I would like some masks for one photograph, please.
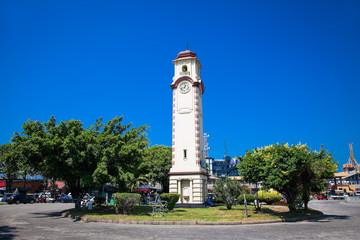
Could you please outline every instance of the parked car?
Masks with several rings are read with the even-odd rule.
[[[8,200],[8,204],[12,204],[14,203],[18,204],[23,203],[35,203],[35,199],[31,196],[24,194],[17,194],[13,196],[12,195],[10,200]]]
[[[328,198],[326,194],[319,194],[317,197],[318,200],[328,200]]]
[[[47,193],[40,193],[39,197],[38,198],[38,202],[43,203],[54,203],[56,201],[55,198],[51,197],[51,195]]]
[[[14,194],[10,193],[5,193],[4,195],[0,200],[2,202],[7,202],[12,198],[10,197]]]
[[[12,198],[10,197],[15,194],[10,193],[4,193],[4,196],[1,200],[1,202],[7,202]]]
[[[72,196],[70,195],[64,195],[60,197],[58,201],[62,203],[71,202],[73,202]]]

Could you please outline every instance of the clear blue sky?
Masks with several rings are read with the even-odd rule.
[[[360,160],[360,1],[339,1],[335,0],[307,1],[134,1],[7,1],[0,0],[0,144],[8,143],[15,131],[21,131],[22,124],[29,119],[47,121],[53,114],[57,120],[78,119],[87,127],[101,116],[105,121],[124,114],[125,123],[133,122],[136,127],[145,124],[151,127],[148,134],[152,144],[171,145],[172,101],[172,91],[170,87],[173,75],[172,62],[180,51],[184,51],[189,40],[189,49],[196,53],[202,65],[202,79],[206,88],[203,100],[205,131],[210,134],[210,156],[221,159],[224,154],[224,139],[227,143],[227,152],[231,157],[244,155],[246,150],[279,142],[306,143],[317,151],[322,143],[342,166],[349,158],[348,143],[352,141],[356,160]]]

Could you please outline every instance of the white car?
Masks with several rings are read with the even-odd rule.
[[[52,198],[51,195],[47,194],[40,194],[38,198],[38,199],[42,199],[42,197],[45,201],[45,202],[49,203],[53,203],[55,202],[55,198]]]

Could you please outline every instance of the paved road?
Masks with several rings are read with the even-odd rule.
[[[130,225],[99,223],[86,223],[63,218],[56,213],[62,210],[73,207],[73,204],[40,204],[0,205],[0,239],[99,239],[103,240],[112,239],[328,239],[344,240],[347,239],[360,239],[360,204],[348,204],[341,201],[330,200],[326,201],[320,201],[314,200],[310,202],[310,207],[323,211],[327,215],[324,219],[306,221],[302,222],[250,225],[224,226],[208,226],[188,225],[190,226],[172,225],[165,226],[157,225]]]

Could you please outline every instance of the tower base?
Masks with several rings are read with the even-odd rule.
[[[177,193],[181,195],[180,200],[179,198],[178,204],[201,204],[205,203],[208,194],[207,187],[207,176],[202,173],[196,174],[182,174],[170,173],[170,180],[169,193]]]

